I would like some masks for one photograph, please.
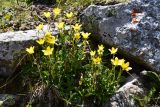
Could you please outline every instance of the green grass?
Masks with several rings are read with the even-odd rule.
[[[109,4],[122,3],[131,1],[129,0],[66,0],[64,3],[64,0],[56,0],[60,2],[56,2],[58,3],[55,5],[65,10],[74,10],[72,11],[77,10],[75,11],[79,10],[82,11],[84,9],[88,6],[92,4],[96,4],[105,5]]]
[[[131,1],[129,0],[75,0],[77,1],[73,0],[67,0],[66,3],[73,6],[78,7],[76,6],[81,6],[81,7],[90,5],[91,4],[98,4],[96,3],[100,4],[98,3],[102,4],[100,3],[104,4],[115,3],[121,3]],[[60,0],[60,1],[61,1],[62,0]]]
[[[0,5],[1,3],[0,10],[2,13],[3,17],[0,18],[1,21],[0,26],[0,27],[3,26],[3,30],[1,27],[0,32],[5,32],[9,30],[9,31],[11,30],[13,26],[11,26],[11,27],[6,24],[6,22],[8,22],[13,21],[14,23],[15,24],[20,23],[26,21],[27,21],[27,20],[29,16],[31,11],[28,9],[28,5],[26,4],[25,0],[18,0],[18,3],[17,0],[0,0]],[[7,14],[11,14],[12,16],[12,18],[10,20],[6,21],[5,17]],[[4,11],[5,9],[6,8],[10,8],[13,10],[10,12],[9,13]]]
[[[8,7],[15,8],[23,4],[23,6],[26,2],[26,0],[0,0],[0,4],[1,4],[0,8],[0,12],[3,8]]]
[[[0,0],[0,4],[1,4],[0,10],[1,10],[6,7],[14,7],[16,5],[16,1],[14,0]]]

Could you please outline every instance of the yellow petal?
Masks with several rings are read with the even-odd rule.
[[[113,48],[109,49],[110,53],[112,54],[116,54],[118,50],[118,48],[111,47]]]
[[[75,39],[79,40],[81,36],[80,37],[80,33],[75,33],[74,36]]]
[[[52,37],[52,33],[51,32],[47,32],[46,31],[45,36],[46,39]]]
[[[47,42],[51,44],[55,44],[56,40],[57,39],[53,36],[51,37],[46,39],[46,43]]]
[[[44,16],[47,18],[50,18],[51,14],[50,12],[44,12]]]
[[[98,45],[98,50],[97,51],[99,55],[102,55],[104,51],[104,46],[102,45]]]
[[[80,30],[82,25],[81,25],[77,23],[73,26],[72,26],[75,31],[79,31]]]
[[[118,65],[122,66],[121,65],[126,61],[124,59],[120,59]]]
[[[91,57],[94,57],[96,53],[96,51],[91,51],[90,53]]]
[[[128,67],[124,70],[129,71],[133,69],[130,67]]]
[[[54,15],[57,16],[61,13],[61,9],[57,8],[54,8],[53,11]]]
[[[115,59],[111,59],[112,64],[116,66],[120,65],[119,64],[119,60],[117,56]]]
[[[43,45],[45,41],[44,38],[42,38],[36,41],[36,42],[41,45]]]
[[[56,26],[57,28],[61,30],[62,29],[64,28],[64,24],[66,23],[63,22],[59,22],[61,23],[57,23]]]
[[[43,29],[44,25],[43,24],[39,24],[36,28],[36,29],[41,30]]]
[[[82,32],[82,36],[84,39],[88,39],[88,38],[91,33],[86,33]]]
[[[34,52],[34,46],[29,47],[31,48],[26,48],[26,50],[29,54],[33,54]]]
[[[51,46],[49,46],[45,49],[47,50],[43,50],[41,51],[45,54],[44,55],[48,56],[52,54],[53,50],[54,49],[49,47]]]
[[[73,13],[71,11],[70,13],[66,13],[66,17],[68,18],[72,18],[73,17]]]

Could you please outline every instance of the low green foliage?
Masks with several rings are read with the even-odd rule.
[[[26,4],[25,0],[21,0],[21,1],[19,0],[18,5],[16,1],[17,0],[5,0],[3,1],[4,0],[0,1],[0,5],[1,3],[2,5],[0,8],[0,12],[2,16],[1,18],[0,16],[0,22],[1,20],[0,27],[0,32],[14,31],[12,30],[16,29],[20,29],[18,28],[21,27],[22,23],[25,23],[29,17],[30,16],[30,12],[27,8],[27,4]]]
[[[160,74],[157,73],[152,71],[143,71],[142,74],[146,79],[147,81],[148,79],[148,83],[149,83],[151,87],[154,87],[158,90],[160,90],[160,86],[159,88],[160,84]],[[154,81],[154,82],[153,83],[153,81]]]
[[[157,91],[155,90],[157,89],[153,88],[149,91],[148,95],[144,96],[144,98],[140,97],[141,96],[137,96],[136,95],[135,100],[140,107],[148,107],[151,102],[151,100],[153,100],[155,92]]]
[[[159,89],[160,83],[160,75],[158,73],[150,71],[142,71],[142,72],[141,74],[145,77],[143,77],[144,79],[147,83],[148,88],[150,88],[150,89],[147,95],[145,96],[137,96],[136,95],[135,100],[140,107],[146,107],[151,106],[154,101],[154,104],[158,104],[156,103],[159,102],[160,98],[160,92],[159,94],[160,87]]]
[[[14,8],[21,5],[27,5],[25,4],[29,1],[25,0],[0,0],[0,5],[1,3],[0,10],[0,11],[4,10],[2,9],[7,7]]]
[[[122,3],[130,1],[131,0],[75,0],[77,1],[73,0],[66,0],[64,5],[64,0],[57,0],[57,3],[62,5],[63,7],[66,3],[66,5],[69,5],[76,8],[79,7],[77,8],[81,7],[82,7],[82,8],[92,4],[100,4],[104,5],[107,4],[111,4]]]

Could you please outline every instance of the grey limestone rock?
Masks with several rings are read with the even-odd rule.
[[[81,20],[84,26],[86,31],[93,33],[93,35],[107,45],[112,46],[117,46],[121,52],[122,54],[140,64],[145,66],[145,67],[155,71],[160,71],[160,0],[131,0],[130,2],[117,4],[113,5],[104,6],[92,5],[85,9],[82,14]]]
[[[10,76],[15,71],[17,66],[19,62],[23,57],[26,53],[25,52],[26,47],[30,47],[29,46],[34,44],[34,41],[38,39],[38,38],[42,38],[44,35],[43,31],[46,32],[48,28],[47,24],[42,31],[34,30],[30,30],[22,31],[12,32],[0,33],[0,76]],[[55,31],[52,33],[57,34],[57,32]]]

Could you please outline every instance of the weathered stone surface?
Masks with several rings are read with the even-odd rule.
[[[108,45],[113,46],[117,46],[125,56],[130,58],[137,62],[144,65],[148,68],[156,71],[160,71],[160,0],[131,0],[130,2],[107,6],[102,6],[92,5],[85,9],[82,15],[82,21],[86,31],[91,32],[101,40]]]
[[[143,84],[139,79],[139,77],[135,75],[133,79],[133,77],[130,77],[131,80],[130,80],[125,84],[117,91],[115,95],[110,98],[110,102],[105,105],[104,107],[138,107],[138,105],[136,105],[135,101],[134,97],[135,99],[135,96],[144,96],[145,94],[146,89],[144,88]]]
[[[8,76],[12,74],[16,69],[18,62],[19,64],[20,59],[22,59],[26,48],[27,47],[31,45],[33,45],[34,42],[33,41],[44,36],[44,33],[49,28],[46,26],[44,26],[43,32],[41,31],[33,30],[21,31],[13,32],[1,33],[0,36],[0,76]],[[55,32],[54,30],[53,34],[57,34],[56,30]]]

